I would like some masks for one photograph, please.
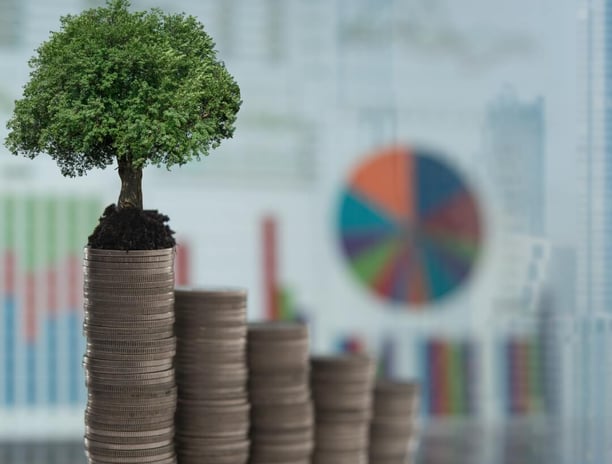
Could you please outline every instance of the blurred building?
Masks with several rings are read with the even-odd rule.
[[[577,311],[591,313],[612,312],[612,241],[609,237],[612,224],[612,112],[609,102],[612,97],[612,75],[609,70],[612,65],[612,50],[607,46],[612,38],[612,25],[610,21],[612,0],[583,0],[580,12],[580,60],[579,67],[581,91],[579,132],[578,137],[579,157],[577,181],[581,189],[579,208],[579,268],[577,293],[578,303]]]
[[[569,339],[574,383],[568,386],[564,402],[565,413],[576,425],[576,431],[570,432],[572,457],[566,462],[602,463],[611,461],[612,451],[609,445],[609,432],[612,421],[611,370],[601,357],[612,347],[612,240],[610,236],[612,220],[612,108],[610,101],[612,94],[612,50],[610,46],[612,39],[612,0],[580,0],[578,12],[578,67],[580,91],[579,105],[577,182],[579,186],[577,275],[576,284],[576,306]]]
[[[544,101],[541,97],[529,102],[520,101],[512,89],[507,88],[496,100],[489,104],[486,112],[483,137],[485,164],[487,173],[498,190],[503,215],[504,229],[524,234],[540,235],[544,232],[545,210],[545,132]]]

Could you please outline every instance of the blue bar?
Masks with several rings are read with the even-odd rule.
[[[512,417],[514,413],[513,396],[514,391],[513,388],[513,360],[512,337],[508,337],[503,343],[501,350],[501,361],[500,366],[503,366],[502,377],[502,396],[505,400],[505,411],[508,417]]]
[[[5,405],[9,407],[14,406],[16,401],[15,397],[16,363],[16,346],[15,342],[16,320],[15,315],[16,311],[14,298],[10,296],[6,296],[4,303],[4,316],[5,336],[4,340],[5,362],[4,384],[5,396]]]
[[[47,394],[49,404],[56,405],[58,402],[58,378],[57,374],[58,366],[58,347],[57,343],[58,323],[54,315],[46,322],[46,333],[47,347],[46,351],[47,361]]]
[[[37,385],[36,378],[36,346],[34,342],[27,342],[26,345],[26,401],[27,405],[32,406],[36,404],[36,389]]]
[[[478,389],[480,384],[476,381],[477,369],[477,365],[476,348],[474,342],[470,341],[465,341],[463,345],[462,356],[463,357],[462,361],[465,373],[464,378],[464,384],[462,387],[464,390],[464,400],[465,410],[463,413],[467,415],[475,415],[477,412],[477,396],[482,393]]]
[[[431,412],[430,403],[430,387],[431,389],[429,362],[429,344],[427,338],[422,338],[418,343],[417,350],[420,361],[421,393],[421,413],[425,416],[429,416]]]

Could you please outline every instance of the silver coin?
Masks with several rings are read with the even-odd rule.
[[[174,264],[173,260],[156,260],[152,261],[144,260],[107,261],[92,260],[84,259],[82,268],[89,270],[116,270],[121,273],[128,272],[133,269],[147,269],[166,270],[169,272],[174,272]]]
[[[180,308],[187,313],[193,313],[199,316],[205,316],[210,313],[214,314],[223,313],[242,313],[246,311],[248,307],[247,301],[237,301],[233,302],[229,301],[214,301],[208,302],[195,300],[191,301],[186,301],[179,296],[175,291],[175,297]]]
[[[174,380],[174,370],[172,369],[166,371],[126,374],[113,375],[106,373],[100,373],[93,371],[86,372],[85,377],[85,381],[87,385],[98,382],[110,386],[132,386],[164,384]]]
[[[172,291],[174,287],[174,279],[168,276],[164,279],[149,281],[131,281],[123,279],[105,279],[95,278],[91,279],[85,276],[83,283],[84,288],[100,291],[127,290],[146,290],[157,291],[157,289],[162,289]]]
[[[277,404],[283,404],[302,403],[310,400],[311,396],[310,391],[307,385],[303,385],[298,388],[286,389],[261,389],[255,390],[251,388],[249,390],[250,400],[253,405],[262,406]]]
[[[196,389],[194,388],[190,389],[179,386],[181,399],[188,400],[208,400],[210,401],[219,400],[244,399],[248,396],[247,391],[245,386],[213,387],[208,386],[205,388]]]
[[[372,409],[372,399],[371,395],[368,391],[355,393],[339,393],[332,390],[324,391],[312,389],[313,399],[318,409],[323,409],[332,410],[336,409],[347,410],[355,410]]]
[[[308,340],[308,327],[306,324],[297,322],[271,321],[266,322],[253,322],[248,324],[249,340],[255,341],[268,342],[272,340]]]
[[[92,325],[99,325],[105,323],[113,323],[120,326],[126,327],[132,324],[142,323],[145,327],[149,322],[161,321],[171,326],[175,320],[173,311],[165,311],[146,313],[137,313],[128,311],[124,307],[124,311],[119,310],[115,312],[109,311],[88,311],[85,316],[85,323]]]
[[[147,268],[137,269],[131,268],[109,269],[103,269],[88,267],[84,267],[83,270],[84,279],[89,280],[97,279],[104,280],[121,280],[133,282],[144,281],[148,281],[165,280],[170,278],[174,278],[174,273],[173,269],[163,268]]]
[[[143,451],[153,449],[158,449],[161,447],[173,444],[173,439],[172,437],[147,443],[148,442],[138,441],[137,443],[127,442],[120,443],[103,441],[94,440],[85,436],[84,441],[86,449],[107,450],[130,451],[136,450]]]
[[[376,383],[375,390],[375,394],[390,395],[397,395],[401,397],[412,397],[420,393],[420,384],[415,381],[394,381],[386,379],[384,380],[380,380]]]
[[[129,319],[119,320],[114,320],[106,318],[100,318],[95,315],[91,315],[86,312],[84,320],[84,325],[91,329],[102,331],[107,330],[111,331],[116,329],[122,331],[133,327],[134,333],[139,333],[142,331],[151,330],[151,332],[165,331],[172,330],[174,323],[174,316],[161,319],[147,319],[137,318],[131,321]]]
[[[257,460],[263,461],[267,458],[269,462],[285,462],[310,456],[314,448],[314,442],[312,440],[293,443],[273,444],[254,441],[251,448],[251,455],[255,456]]]
[[[113,339],[111,335],[108,340],[101,340],[94,343],[88,342],[94,347],[99,347],[103,348],[108,347],[111,349],[115,348],[119,350],[128,349],[174,349],[176,345],[176,341],[175,337],[146,339],[118,340]]]
[[[148,298],[155,299],[155,297],[161,299],[174,301],[174,294],[171,286],[150,288],[135,288],[131,287],[121,288],[118,287],[101,289],[86,285],[83,292],[84,296],[93,299],[100,299],[103,301],[110,299],[118,299],[122,300],[127,299],[144,299]]]
[[[133,285],[143,285],[147,284],[156,285],[165,285],[170,281],[174,281],[174,273],[158,272],[147,270],[143,271],[117,272],[107,271],[84,270],[83,279],[84,285],[111,286],[116,283],[128,286]]]
[[[178,294],[185,298],[205,299],[224,298],[234,298],[238,299],[247,297],[247,291],[245,288],[229,287],[177,287],[177,294]]]
[[[326,356],[313,356],[311,359],[311,363],[314,371],[326,372],[351,371],[368,371],[375,367],[375,360],[369,356],[360,354],[344,354],[346,355]]]
[[[166,328],[162,331],[148,332],[144,330],[134,331],[136,332],[131,334],[124,331],[116,332],[105,330],[93,330],[89,328],[84,328],[83,333],[90,342],[100,342],[105,341],[112,337],[115,340],[120,341],[136,340],[134,341],[143,340],[152,340],[168,338],[174,336],[174,332],[172,328]]]
[[[99,429],[119,431],[133,431],[156,430],[156,428],[174,426],[174,422],[175,408],[173,404],[144,404],[135,406],[129,405],[129,408],[122,404],[103,405],[99,406],[96,403],[92,402],[86,406],[85,415],[85,424],[92,427]]]
[[[174,260],[174,256],[132,256],[128,255],[118,256],[97,256],[89,254],[85,254],[83,260],[88,263],[163,263],[169,265],[173,264]]]
[[[110,449],[102,447],[97,443],[90,443],[86,443],[85,449],[91,453],[93,451],[98,455],[103,456],[127,458],[137,458],[157,456],[161,457],[174,454],[174,448],[172,444],[168,444],[161,447],[150,448],[146,449],[124,450]]]
[[[175,247],[151,250],[116,250],[100,249],[88,247],[84,247],[83,252],[84,256],[98,256],[103,257],[107,256],[111,257],[118,256],[146,257],[155,256],[174,256],[176,253]]]
[[[309,366],[301,366],[303,367],[292,369],[284,369],[273,372],[259,373],[255,372],[251,372],[249,380],[253,386],[258,386],[256,385],[280,387],[287,386],[287,387],[309,383],[310,379],[310,370]]]
[[[169,351],[155,352],[142,354],[138,353],[139,354],[120,352],[111,352],[100,350],[87,349],[86,354],[89,358],[99,360],[111,360],[119,363],[137,361],[142,361],[165,360],[171,359],[174,355],[174,351]]]
[[[117,438],[124,438],[128,439],[133,438],[141,438],[163,436],[169,434],[173,434],[175,430],[174,426],[161,427],[154,430],[125,431],[107,430],[103,428],[100,429],[86,425],[85,430],[85,434],[108,437],[108,439]]]
[[[108,293],[106,294],[99,293],[95,294],[86,291],[83,293],[84,299],[83,299],[86,309],[95,308],[95,307],[102,308],[134,307],[139,308],[166,306],[173,307],[174,301],[172,293],[160,294],[126,295],[118,294],[112,295]]]

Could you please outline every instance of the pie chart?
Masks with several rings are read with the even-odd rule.
[[[356,167],[342,193],[338,217],[339,240],[343,255],[351,272],[359,282],[379,297],[389,302],[417,306],[435,302],[457,290],[469,277],[479,256],[483,234],[478,202],[471,190],[458,173],[437,154],[424,149],[415,149],[403,146],[395,146],[379,150]]]

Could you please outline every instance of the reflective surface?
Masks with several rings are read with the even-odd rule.
[[[556,464],[560,463],[556,437],[550,426],[544,422],[522,421],[502,426],[488,426],[468,422],[459,421],[430,424],[424,428],[421,443],[417,453],[416,464]],[[0,443],[0,464],[86,464],[81,441],[63,443]]]

